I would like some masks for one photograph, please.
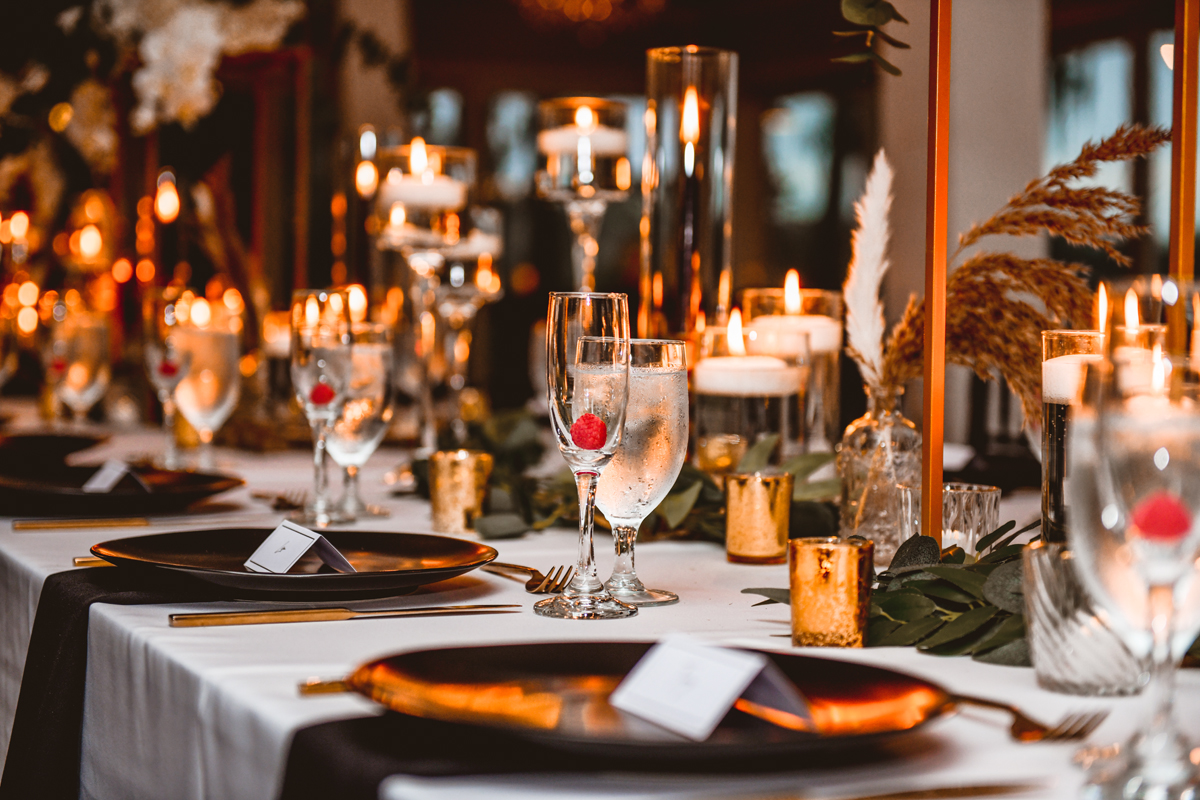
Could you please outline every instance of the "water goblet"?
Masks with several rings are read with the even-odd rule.
[[[659,606],[678,602],[678,596],[672,592],[647,589],[636,575],[634,563],[634,545],[640,525],[670,491],[686,457],[688,442],[688,387],[684,341],[632,339],[631,343],[629,394],[623,438],[613,458],[598,478],[596,505],[612,525],[616,551],[614,572],[605,585],[615,599],[634,606]]]
[[[293,388],[312,429],[314,457],[314,495],[312,501],[292,519],[320,527],[345,520],[328,498],[328,479],[325,462],[328,429],[339,417],[351,379],[351,330],[349,292],[335,290],[298,290],[293,295],[291,329],[292,334],[291,373]]]
[[[55,392],[57,398],[71,410],[73,421],[81,424],[97,401],[105,394],[110,378],[109,332],[107,322],[104,318],[80,306],[73,307],[64,306],[65,312],[62,320],[55,323],[52,328],[50,349],[51,361],[48,373],[56,379]]]
[[[1136,656],[1150,655],[1149,717],[1121,754],[1094,773],[1086,797],[1130,799],[1192,798],[1200,788],[1200,778],[1188,758],[1190,749],[1172,717],[1176,667],[1200,626],[1200,460],[1200,363],[1183,356],[1164,355],[1157,347],[1150,353],[1150,380],[1142,380],[1142,359],[1117,358],[1089,367],[1089,388],[1099,386],[1095,399],[1074,411],[1069,440],[1068,496],[1080,519],[1073,518],[1067,533],[1079,577],[1103,615]]]
[[[533,609],[540,615],[565,619],[612,619],[636,615],[637,608],[614,599],[597,576],[593,543],[593,513],[598,480],[621,444],[629,389],[629,318],[627,297],[623,294],[551,293],[547,318],[548,394],[552,425],[562,454],[575,475],[580,507],[579,556],[575,575],[560,595],[537,603]]]
[[[239,367],[241,318],[230,313],[223,303],[212,302],[184,291],[175,304],[176,331],[171,335],[173,349],[187,369],[181,369],[182,375],[175,388],[175,403],[179,412],[196,429],[200,443],[197,466],[205,470],[215,469],[213,441],[216,432],[226,422],[236,406],[240,395],[241,377]]]
[[[181,350],[178,343],[180,324],[175,305],[180,298],[180,291],[173,287],[147,292],[143,303],[145,340],[144,351],[147,374],[162,407],[164,432],[166,437],[165,449],[160,462],[165,469],[179,469],[180,461],[174,432],[176,409],[175,390],[188,372],[191,359],[190,353]]]
[[[354,323],[351,334],[351,372],[342,410],[327,430],[326,446],[330,456],[344,471],[344,492],[338,508],[347,521],[366,516],[388,516],[387,510],[366,504],[360,498],[358,487],[358,471],[379,446],[392,420],[394,393],[395,354],[391,327],[378,323]]]
[[[591,97],[571,97],[544,101],[539,104],[539,122],[538,147],[541,165],[536,177],[537,192],[541,198],[564,205],[575,241],[572,251],[575,284],[582,291],[592,291],[595,287],[594,273],[599,249],[598,241],[600,229],[608,204],[626,199],[631,185],[630,163],[627,157],[627,136],[625,130],[626,107],[623,103]]]

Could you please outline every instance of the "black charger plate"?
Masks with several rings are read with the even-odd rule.
[[[61,465],[69,455],[98,445],[106,441],[109,437],[100,435],[45,433],[21,433],[17,434],[0,434],[0,470],[17,473],[32,466],[41,468]]]
[[[92,546],[91,553],[121,567],[177,573],[237,591],[259,594],[280,593],[299,596],[341,594],[350,595],[395,594],[464,574],[497,558],[496,549],[471,541],[435,535],[361,531],[325,531],[321,532],[359,572],[349,574],[321,571],[323,564],[311,550],[286,574],[264,574],[247,571],[243,564],[272,531],[267,528],[231,528],[163,533],[113,540]]]
[[[799,757],[795,764],[817,763],[833,754],[842,754],[912,733],[955,708],[946,690],[921,678],[870,665],[805,656],[765,652],[807,700],[819,733],[799,732],[778,727],[736,710],[730,712],[706,741],[696,743],[618,711],[608,704],[609,694],[653,644],[645,642],[562,642],[425,650],[392,656],[360,666],[348,680],[349,687],[395,711],[418,717],[508,733],[553,748],[605,758],[662,761],[692,761],[783,756]]]
[[[151,467],[131,467],[142,483],[127,475],[108,493],[87,493],[81,488],[97,470],[97,466],[68,466],[64,464],[22,464],[5,459],[0,450],[0,514],[7,516],[66,517],[140,516],[178,512],[201,500],[243,485],[245,481],[232,476],[200,472],[162,470]]]

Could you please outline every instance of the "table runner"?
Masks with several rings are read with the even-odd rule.
[[[616,771],[645,773],[657,776],[711,774],[761,774],[797,771],[806,760],[776,756],[679,762],[615,760],[586,752],[574,753],[520,739],[507,733],[390,713],[380,716],[335,721],[309,726],[296,732],[290,749],[280,800],[377,800],[382,782],[395,774],[435,777],[477,775],[610,773]],[[823,769],[851,763],[857,768],[886,761],[911,746],[880,746],[860,747],[842,754],[823,753],[817,760]]]
[[[0,800],[38,797],[47,800],[76,800],[79,795],[80,754],[87,658],[89,609],[94,602],[125,605],[179,602],[215,599],[215,590],[198,583],[176,579],[168,583],[154,577],[111,568],[89,568],[56,573],[48,576],[41,590],[25,663],[9,747],[0,784]]]

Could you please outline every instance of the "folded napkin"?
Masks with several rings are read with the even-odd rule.
[[[554,798],[593,800],[587,793],[561,791],[568,785],[577,790],[606,772],[640,773],[624,786],[641,785],[639,797],[676,800],[680,780],[703,781],[699,774],[728,776],[724,789],[742,785],[777,789],[781,780],[794,781],[798,760],[772,755],[726,760],[672,762],[635,760],[598,755],[583,748],[579,754],[549,747],[499,731],[474,728],[390,713],[386,715],[322,723],[297,730],[291,744],[280,800],[389,800],[396,798],[507,798],[501,787],[511,784],[513,798],[521,796],[521,776],[532,776],[549,788],[547,793],[530,795],[535,800]],[[895,749],[862,747],[840,754],[823,753],[819,759],[822,769],[880,764],[902,756]],[[489,776],[480,779],[446,782],[449,794],[438,786],[444,782],[419,778],[446,778],[454,776]],[[619,788],[621,777],[603,776],[610,788]],[[604,796],[622,796],[619,790]]]
[[[51,574],[43,584],[27,653],[9,747],[0,784],[0,800],[22,800],[35,797],[45,800],[76,800],[79,795],[81,736],[86,672],[89,608],[95,602],[126,605],[192,602],[221,598],[215,588],[179,577],[132,573],[124,568],[89,568]]]

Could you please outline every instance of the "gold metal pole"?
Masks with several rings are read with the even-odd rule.
[[[945,322],[948,222],[949,100],[950,76],[952,0],[931,0],[928,114],[924,353],[923,392],[922,533],[933,537],[941,544],[942,512],[945,364]]]

